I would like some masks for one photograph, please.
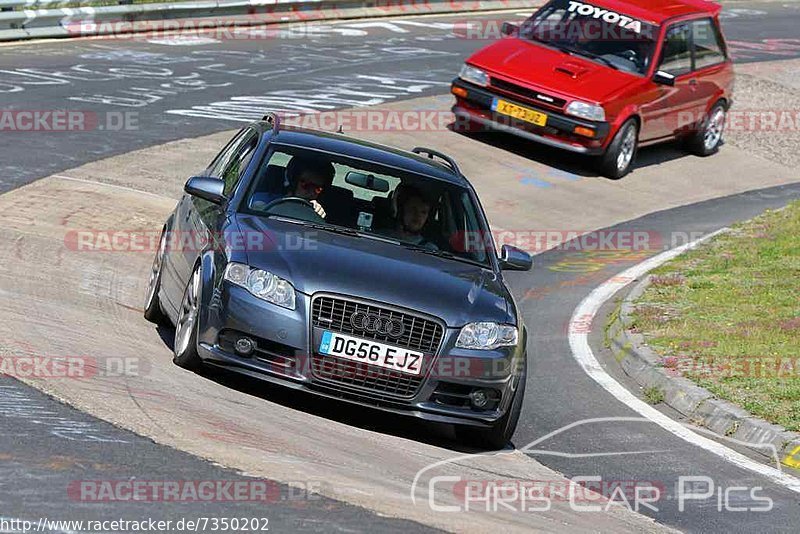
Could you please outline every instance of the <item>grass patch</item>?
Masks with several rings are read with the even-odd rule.
[[[633,319],[637,331],[644,334],[650,346],[662,355],[662,360],[673,362],[678,372],[720,397],[738,404],[755,415],[793,430],[800,430],[800,203],[794,203],[785,210],[768,212],[751,221],[735,226],[731,231],[653,271],[653,282],[636,303]]]
[[[665,397],[664,391],[657,387],[651,386],[652,387],[645,388],[643,392],[645,399],[649,404],[654,405],[660,404],[664,401]]]
[[[604,344],[605,348],[611,348],[612,341],[611,330],[612,326],[618,321],[620,320],[621,306],[621,300],[615,304],[614,309],[608,317],[606,323],[604,327]],[[621,326],[624,328],[624,325]]]

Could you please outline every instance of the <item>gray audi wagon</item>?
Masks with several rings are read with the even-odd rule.
[[[153,322],[175,324],[174,362],[184,368],[214,366],[341,401],[455,426],[458,438],[484,448],[503,448],[514,432],[521,409],[526,379],[526,330],[516,304],[503,279],[502,270],[529,270],[533,262],[527,252],[505,245],[498,256],[477,194],[450,157],[430,149],[397,150],[344,135],[281,125],[278,116],[271,114],[239,131],[202,174],[189,179],[182,198],[165,223],[149,281],[144,316]]]

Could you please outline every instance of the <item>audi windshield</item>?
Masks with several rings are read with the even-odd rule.
[[[275,217],[319,230],[347,234],[356,237],[387,241],[418,252],[476,264],[491,269],[490,257],[494,252],[488,228],[476,200],[470,190],[460,185],[342,156],[284,145],[275,144],[262,163],[240,210],[244,213],[265,217]]]

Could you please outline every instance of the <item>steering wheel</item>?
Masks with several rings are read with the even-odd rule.
[[[313,222],[324,222],[324,219],[317,214],[315,208],[311,202],[305,199],[298,197],[284,197],[273,200],[262,210],[266,213],[290,217]],[[273,209],[282,204],[286,204],[285,209],[277,210]],[[308,215],[311,215],[312,219],[308,219]]]
[[[627,49],[616,55],[622,58],[627,60],[634,64],[638,65],[639,54],[636,50],[632,49]]]

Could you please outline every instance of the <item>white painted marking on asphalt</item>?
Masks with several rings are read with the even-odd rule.
[[[124,186],[76,178],[60,175],[53,175],[52,178],[54,178],[88,184],[95,185],[122,190],[154,197],[162,199],[175,200],[174,198],[163,195],[161,195]]]
[[[177,35],[168,38],[148,39],[147,42],[153,44],[169,46],[195,46],[220,43],[220,40],[208,37],[189,35]]]
[[[653,269],[674,258],[689,249],[727,230],[723,229],[679,247],[662,253],[628,269],[598,287],[580,303],[574,311],[569,324],[569,343],[574,357],[589,376],[602,387],[625,405],[664,429],[687,442],[708,451],[737,466],[763,476],[775,483],[800,494],[800,480],[777,469],[759,463],[713,440],[700,435],[667,416],[637,397],[608,374],[602,367],[593,352],[588,341],[588,334],[576,327],[586,316],[594,319],[600,308],[620,290],[629,284],[629,279],[637,279]]]

